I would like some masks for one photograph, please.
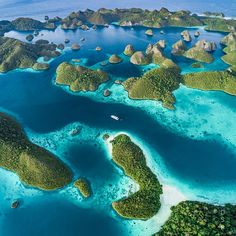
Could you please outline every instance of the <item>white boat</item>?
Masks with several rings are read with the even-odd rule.
[[[111,118],[118,121],[120,120],[118,116],[112,115],[111,114]]]

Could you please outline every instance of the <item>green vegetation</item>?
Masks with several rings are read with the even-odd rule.
[[[230,65],[232,70],[236,71],[236,33],[230,33],[221,40],[221,43],[225,46],[224,51],[227,54],[223,56],[222,59],[224,62]]]
[[[72,174],[65,164],[48,151],[30,142],[19,125],[15,121],[4,114],[0,113],[0,166],[8,170],[15,172],[19,177],[25,184],[45,190],[54,190],[63,187],[70,182],[72,178]]]
[[[183,80],[183,84],[188,87],[197,89],[206,90],[211,90],[222,91],[231,95],[235,95],[236,97],[236,76],[231,73],[227,71],[213,71],[211,72],[203,72],[186,74],[182,76]]]
[[[175,236],[179,235],[200,236],[223,236],[236,235],[236,207],[228,204],[224,206],[220,206],[212,205],[205,203],[191,201],[180,202],[177,206],[172,207],[172,212],[170,217],[167,222],[163,225],[161,230],[154,236]]]
[[[194,62],[196,63],[192,63],[191,67],[194,68],[202,68],[205,66],[203,64],[199,62]]]
[[[112,64],[117,64],[121,62],[122,62],[123,59],[119,56],[115,54],[114,54],[109,58],[109,62]]]
[[[173,12],[165,8],[161,8],[160,10],[145,10],[137,8],[125,9],[116,9],[112,10],[103,8],[96,11],[88,10],[84,11],[74,12],[62,20],[63,28],[68,29],[74,29],[79,27],[83,24],[88,24],[103,25],[110,24],[113,22],[119,22],[119,25],[124,26],[132,26],[139,25],[149,27],[155,27],[157,28],[171,26],[180,26],[184,27],[195,26],[204,26],[205,24],[207,30],[219,31],[226,32],[230,32],[236,28],[236,20],[224,19],[221,13],[214,13],[206,12],[206,16],[199,16],[190,12],[185,10]]]
[[[193,47],[191,48],[184,53],[183,56],[187,57],[187,58],[195,60],[201,62],[208,63],[212,63],[214,60],[213,56],[209,53],[204,50],[203,48],[197,47]]]
[[[5,72],[18,68],[30,68],[43,70],[41,69],[46,69],[47,65],[37,63],[37,59],[41,56],[56,57],[60,55],[60,53],[56,51],[56,49],[57,45],[53,44],[32,44],[26,43],[16,39],[5,37],[0,37],[0,72]]]
[[[74,92],[81,91],[95,91],[99,86],[101,84],[105,82],[109,79],[108,75],[104,72],[99,70],[93,70],[85,67],[73,65],[66,62],[62,62],[58,67],[56,73],[57,74],[56,78],[56,82],[57,84],[66,85],[70,86],[70,90]]]
[[[122,168],[127,176],[131,177],[134,181],[138,183],[140,188],[137,192],[131,195],[126,198],[113,202],[112,206],[117,213],[121,216],[125,218],[134,219],[141,219],[145,220],[150,218],[156,214],[160,208],[161,205],[160,200],[160,194],[162,194],[162,188],[156,176],[147,165],[145,157],[140,147],[133,143],[127,135],[123,134],[116,136],[112,143],[112,158],[115,163]]]
[[[79,189],[80,193],[84,196],[83,197],[87,198],[91,196],[92,194],[91,188],[90,184],[88,180],[83,178],[80,178],[74,182],[74,186]]]
[[[202,21],[203,21],[205,25],[208,25],[205,28],[206,30],[211,31],[230,32],[234,30],[235,30],[236,26],[236,20],[231,19],[227,19],[216,17],[203,17]]]
[[[146,73],[140,78],[130,78],[123,83],[124,88],[128,91],[129,97],[133,99],[143,99],[158,100],[163,102],[163,106],[170,109],[174,109],[175,98],[172,92],[178,88],[181,81],[180,71],[171,60],[166,59],[162,64],[162,68],[154,69]],[[173,65],[175,67],[169,67]]]

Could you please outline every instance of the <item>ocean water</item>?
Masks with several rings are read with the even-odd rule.
[[[17,235],[70,235],[120,235],[148,236],[157,231],[169,215],[171,206],[184,199],[197,200],[220,204],[235,203],[236,185],[236,155],[235,150],[236,140],[235,131],[236,98],[221,92],[206,92],[182,87],[174,93],[177,99],[175,112],[162,108],[160,102],[130,100],[122,87],[113,83],[117,79],[125,80],[129,77],[140,75],[156,65],[140,67],[130,64],[128,58],[122,55],[125,46],[130,42],[138,50],[144,50],[148,44],[164,38],[167,42],[166,54],[170,56],[171,45],[179,39],[182,28],[166,28],[163,36],[158,29],[154,30],[155,36],[151,38],[144,34],[146,28],[127,29],[115,26],[107,28],[100,28],[96,31],[63,31],[59,29],[52,31],[42,31],[36,39],[43,38],[56,43],[61,43],[66,38],[81,44],[80,39],[85,38],[80,51],[73,52],[67,47],[63,55],[50,62],[50,70],[43,72],[34,72],[30,70],[15,70],[5,74],[0,74],[0,110],[8,113],[17,118],[32,141],[51,151],[68,164],[74,173],[74,178],[85,176],[91,181],[94,196],[90,199],[84,201],[72,184],[60,190],[48,193],[22,185],[16,175],[0,169],[0,190],[0,235],[8,236]],[[133,140],[143,148],[148,164],[157,175],[164,187],[162,198],[163,205],[159,214],[148,221],[137,221],[125,220],[116,215],[111,207],[111,202],[138,190],[137,185],[128,178],[111,162],[110,146],[101,139],[104,133],[115,135],[120,132],[129,133]],[[100,87],[96,92],[80,93],[71,93],[67,87],[55,85],[55,70],[62,61],[70,61],[76,58],[81,60],[80,64],[93,68],[100,68],[100,62],[106,60],[113,53],[121,54],[125,62],[115,65],[108,65],[101,68],[109,73],[111,77],[110,81]],[[224,70],[228,66],[219,58],[223,55],[219,41],[225,34],[214,32],[207,32],[200,28],[200,39],[214,40],[219,48],[214,52],[215,62],[200,69],[191,68],[192,61],[175,57],[171,58],[182,67],[183,73],[204,70]],[[12,31],[5,35],[25,40],[26,34]],[[83,130],[77,137],[70,137],[69,132],[79,125]],[[9,209],[13,199],[20,199],[22,205],[16,210]],[[102,91],[107,87],[113,92],[110,97],[104,99]],[[110,118],[111,113],[123,118],[119,123]],[[104,49],[100,52],[95,51],[96,46],[100,46]],[[189,31],[193,34],[198,29],[190,27]],[[195,38],[189,46],[195,43]]]
[[[201,0],[197,1],[179,0],[178,2],[171,0],[158,0],[160,1],[146,0],[147,1],[139,0],[131,1],[121,0],[117,1],[103,0],[95,1],[97,0],[76,1],[72,1],[68,2],[63,0],[0,0],[0,18],[4,19],[8,18],[9,19],[15,18],[21,16],[30,16],[35,18],[42,19],[45,15],[56,16],[56,15],[65,16],[69,13],[80,9],[83,10],[87,9],[87,8],[96,10],[96,9],[105,7],[108,8],[127,8],[136,7],[148,9],[159,9],[162,7],[166,7],[171,10],[189,10],[195,13],[202,13],[206,11],[218,12],[222,12],[231,17],[236,17],[235,13],[236,11],[236,0],[227,0],[223,1],[219,0]]]

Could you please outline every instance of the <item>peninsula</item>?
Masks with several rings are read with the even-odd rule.
[[[123,169],[125,174],[130,177],[139,185],[140,189],[135,193],[125,198],[112,203],[112,206],[117,213],[121,216],[125,218],[134,219],[139,219],[146,220],[150,218],[156,214],[159,210],[161,205],[160,200],[160,196],[162,193],[162,187],[159,182],[156,176],[147,165],[145,157],[140,147],[133,143],[129,136],[122,134],[116,136],[112,142],[112,159],[117,165]]]
[[[59,159],[51,153],[44,149],[30,142],[20,126],[15,120],[4,114],[0,112],[0,167],[4,168],[17,174],[23,183],[44,190],[53,190],[64,187],[66,185],[72,180],[72,174],[68,167]]]

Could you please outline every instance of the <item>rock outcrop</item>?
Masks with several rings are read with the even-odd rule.
[[[132,56],[135,52],[135,51],[132,45],[130,44],[126,46],[124,52],[125,55],[128,56]]]

